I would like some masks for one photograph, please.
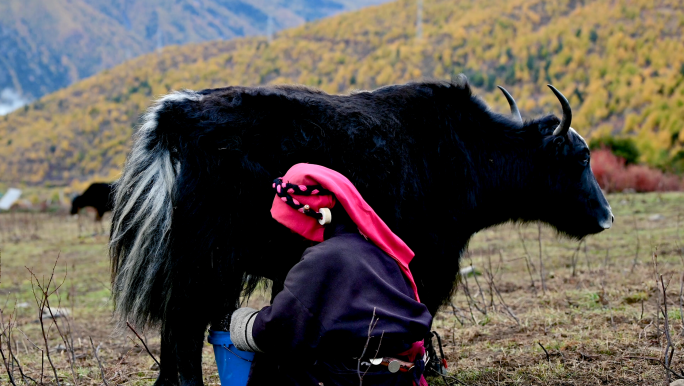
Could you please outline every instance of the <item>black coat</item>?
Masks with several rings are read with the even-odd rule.
[[[359,381],[356,369],[357,359],[363,351],[374,310],[378,320],[364,358],[383,356],[396,357],[429,332],[432,317],[424,305],[415,300],[413,289],[395,261],[384,252],[357,232],[339,225],[333,236],[325,241],[306,250],[301,259],[288,273],[284,288],[274,299],[272,305],[262,309],[256,317],[252,334],[257,345],[265,354],[256,356],[249,384],[307,385],[358,385]],[[412,385],[413,376],[404,373],[390,374],[384,367],[372,366],[364,378],[365,385]]]

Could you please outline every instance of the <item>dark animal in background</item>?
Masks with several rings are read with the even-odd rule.
[[[93,207],[96,211],[96,221],[101,221],[103,216],[105,213],[113,210],[113,203],[114,195],[113,193],[114,185],[107,183],[92,183],[81,195],[77,196],[73,199],[70,214],[73,215],[77,214],[82,208],[89,207]]]
[[[566,99],[554,89],[564,109],[562,120],[551,115],[523,122],[518,113],[512,117],[492,112],[471,90],[464,75],[451,82],[426,82],[384,87],[373,91],[334,96],[302,86],[243,87],[177,92],[163,97],[147,112],[117,186],[110,246],[114,298],[119,319],[143,326],[161,326],[161,371],[156,385],[202,385],[201,350],[207,325],[222,330],[225,316],[237,308],[240,296],[251,292],[261,278],[273,279],[276,294],[288,269],[298,261],[303,248],[282,248],[302,242],[269,216],[273,194],[271,183],[295,163],[305,162],[323,165],[346,175],[389,227],[409,245],[416,254],[411,266],[422,300],[433,313],[452,294],[461,256],[474,232],[505,222],[543,221],[565,235],[578,239],[611,227],[612,212],[589,167],[589,150],[584,140],[570,127],[571,111]]]

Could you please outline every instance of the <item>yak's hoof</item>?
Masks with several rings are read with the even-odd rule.
[[[180,386],[180,383],[178,379],[175,380],[166,378],[158,377],[154,384],[154,386]]]

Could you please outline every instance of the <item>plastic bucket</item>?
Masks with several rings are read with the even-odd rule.
[[[252,363],[255,353],[243,351],[236,349],[231,340],[229,332],[217,331],[209,330],[208,342],[213,345],[216,362],[221,383],[222,386],[245,386],[247,383]]]

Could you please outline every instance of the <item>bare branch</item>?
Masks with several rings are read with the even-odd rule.
[[[97,348],[95,347],[93,342],[92,337],[89,336],[90,343],[93,350],[93,353],[98,363],[98,365],[100,369],[103,382],[106,386],[108,386],[108,384],[102,364],[97,353],[99,348],[99,344]]]
[[[457,307],[452,303],[454,302],[450,302],[450,305],[452,309],[452,312],[455,318],[461,325],[462,326],[464,326],[464,324],[462,320],[459,317],[457,313]]]
[[[126,324],[129,328],[138,338],[143,345],[145,349],[150,356],[161,369],[161,367],[160,363],[156,358],[150,351],[144,340],[142,339],[138,333],[131,324],[127,321]]]
[[[587,241],[588,240],[584,239],[584,249],[585,259],[587,263],[587,269],[590,273],[591,271],[591,262],[588,256],[588,246]]]
[[[37,383],[34,379],[30,377],[25,374],[21,365],[12,348],[11,342],[12,340],[12,328],[13,330],[12,319],[13,313],[10,315],[7,327],[3,329],[1,335],[4,336],[7,341],[9,356],[8,360],[15,363],[24,383],[26,383],[27,378],[35,383]],[[15,338],[16,347],[18,352],[18,343]],[[0,350],[1,348],[1,341],[0,343]],[[14,324],[16,325],[16,319]],[[4,317],[3,322],[4,324]],[[3,357],[4,360],[4,354]],[[14,368],[14,366],[11,367]]]
[[[0,354],[2,358],[3,362],[4,367],[5,366],[9,379],[10,383],[14,386],[17,386],[15,382],[13,377],[12,372],[9,367],[9,362],[6,358],[4,352],[2,348],[2,336],[4,336],[4,330],[3,333],[0,337]]]
[[[71,351],[72,355],[69,361],[70,363],[70,368],[72,373],[72,377],[75,385],[78,386],[76,373],[73,366],[74,364],[73,347],[69,343],[67,339],[61,330],[52,311],[52,309],[49,303],[47,294],[45,298],[45,303],[55,326],[58,332],[58,334],[61,338],[65,346],[65,349]],[[69,318],[65,314],[64,318]]]
[[[521,324],[519,319],[506,303],[503,298],[501,294],[496,286],[493,282],[493,279],[492,281],[492,285],[500,301],[504,307],[504,308],[508,313],[516,322],[519,327]]]
[[[531,258],[526,247],[525,240],[522,234],[521,229],[522,228],[518,227],[518,235],[520,239],[525,253],[524,256],[528,273],[530,277],[531,284],[531,288],[533,288],[536,293],[536,288],[534,283],[534,279],[532,271],[534,268],[535,272],[536,270],[532,262],[531,263]]]
[[[49,332],[46,332],[43,317],[45,308],[49,294],[49,288],[54,276],[54,270],[56,266],[59,255],[58,255],[49,280],[46,287],[42,286],[36,275],[27,266],[26,268],[31,274],[32,277],[31,282],[32,291],[37,305],[38,305],[38,317],[45,348],[45,353],[47,357],[54,374],[55,380],[58,386],[61,386],[56,368],[53,363],[49,352],[48,335]],[[36,292],[36,288],[37,286],[41,293],[40,297]],[[42,370],[41,372],[41,384],[42,382]],[[51,322],[55,323],[54,318]]]
[[[671,364],[672,357],[675,349],[671,339],[669,328],[669,317],[668,313],[667,302],[666,287],[664,283],[663,276],[659,274],[660,282],[662,288],[663,304],[664,310],[663,308],[664,323],[664,327],[667,344],[663,355],[664,357],[664,365],[667,369]],[[667,376],[668,383],[670,380],[670,374],[668,371]]]
[[[583,242],[579,241],[576,249],[571,258],[571,264],[572,268],[571,277],[576,277],[576,269],[577,263],[579,260],[579,251]]]
[[[547,361],[550,363],[551,362],[549,353],[548,352],[540,342],[537,342],[540,347],[542,348],[546,355]]]
[[[385,331],[383,330],[377,347],[376,352],[374,357],[377,358],[379,353],[380,348],[384,337],[384,333]],[[364,372],[362,377],[365,377],[366,373],[370,370],[370,366],[368,366],[368,367]],[[377,322],[376,320],[376,324],[377,326]]]
[[[372,337],[371,335],[377,324],[380,318],[376,318],[376,307],[374,307],[372,317],[368,329],[367,339],[365,343],[364,348],[361,354],[358,359],[357,364],[357,372],[359,379],[359,385],[362,386],[363,382],[363,377],[365,374],[365,372],[362,374],[360,370],[361,361],[365,356],[370,340]],[[383,334],[384,337],[384,331]]]
[[[473,274],[474,281],[475,281],[482,299],[483,303],[483,309],[480,311],[483,312],[486,316],[487,314],[487,306],[486,301],[484,297],[484,294],[477,278],[477,276],[474,271]],[[479,311],[479,306],[478,309]]]
[[[477,302],[471,294],[469,290],[469,287],[467,281],[467,277],[463,275],[463,279],[464,279],[461,283],[465,293],[471,314],[472,316],[472,311],[471,304],[481,313],[486,316],[486,310],[484,310],[479,307]],[[473,320],[475,323],[475,319],[473,315]]]
[[[680,335],[684,335],[684,283],[684,271],[680,277],[680,287],[679,300],[680,318],[682,326],[682,331],[681,329]]]
[[[637,244],[636,245],[636,249],[634,258],[630,273],[632,273],[638,263],[638,259],[640,246],[640,242],[636,216],[633,212],[634,230]]]
[[[538,230],[538,236],[539,254],[540,272],[539,270],[540,275],[543,293],[546,294],[547,288],[545,283],[545,279],[543,261],[542,245],[541,236],[541,222],[539,221],[537,222]]]

